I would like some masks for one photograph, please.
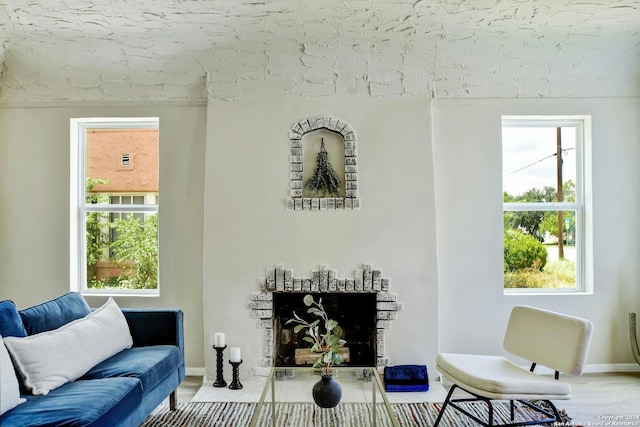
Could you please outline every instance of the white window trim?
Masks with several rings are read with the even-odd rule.
[[[135,296],[158,297],[160,292],[160,268],[158,264],[158,285],[156,289],[86,289],[86,246],[85,241],[86,227],[84,223],[88,211],[85,205],[86,166],[85,162],[86,130],[100,128],[110,129],[119,128],[159,128],[159,117],[139,117],[121,118],[99,117],[97,118],[70,118],[70,125],[70,286],[70,290],[87,295],[120,296]],[[151,212],[158,213],[159,205],[113,205],[99,204],[92,206],[90,211],[111,212]]]
[[[592,295],[594,291],[593,268],[593,246],[592,159],[591,116],[584,115],[566,116],[502,116],[502,127],[576,127],[576,198],[576,202],[536,203],[503,203],[503,211],[560,210],[576,210],[576,288],[568,289],[538,288],[503,289],[504,295]]]

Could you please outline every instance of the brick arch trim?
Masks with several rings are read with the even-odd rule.
[[[319,116],[313,116],[299,121],[293,125],[289,135],[290,147],[290,197],[287,201],[287,208],[293,210],[343,210],[360,209],[358,186],[357,140],[355,130],[347,122],[333,117]],[[321,129],[325,129],[340,134],[344,142],[345,172],[345,198],[302,198],[303,180],[303,170],[302,139],[305,134]]]

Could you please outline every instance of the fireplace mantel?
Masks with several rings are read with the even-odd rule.
[[[273,293],[277,292],[298,293],[376,293],[376,366],[385,366],[389,364],[390,360],[385,351],[385,330],[390,329],[392,321],[396,319],[398,311],[403,310],[403,304],[397,301],[397,294],[390,292],[390,282],[388,278],[383,278],[381,270],[374,270],[370,264],[364,264],[362,269],[356,269],[353,278],[337,278],[337,270],[330,269],[327,265],[320,265],[319,270],[313,270],[308,278],[294,277],[293,269],[285,269],[283,264],[278,264],[275,268],[267,270],[266,277],[259,279],[260,290],[252,293],[248,306],[251,310],[252,317],[258,319],[258,327],[264,330],[264,354],[255,370],[255,375],[267,375],[274,362],[274,318]]]

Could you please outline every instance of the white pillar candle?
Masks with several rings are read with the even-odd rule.
[[[224,347],[225,345],[225,333],[219,332],[214,334],[214,346],[217,347]]]
[[[236,363],[242,362],[241,361],[241,351],[240,347],[232,347],[230,350],[230,361]]]

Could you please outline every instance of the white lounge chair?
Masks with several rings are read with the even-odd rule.
[[[437,355],[436,368],[447,379],[453,383],[437,419],[434,427],[438,426],[446,409],[452,407],[468,416],[484,426],[517,426],[557,422],[560,416],[552,400],[570,399],[571,385],[558,380],[560,372],[579,376],[582,372],[588,351],[592,330],[592,323],[585,319],[527,306],[516,306],[512,310],[505,335],[503,346],[505,350],[512,354],[533,362],[530,369],[523,368],[505,357],[485,355],[441,353]],[[493,400],[508,400],[511,404],[511,423],[494,424]],[[519,401],[531,408],[542,417],[536,421],[514,422],[514,401]],[[482,420],[456,403],[483,400],[488,406],[488,420]],[[533,373],[536,363],[555,370],[555,377]],[[458,387],[473,397],[452,399],[453,393]],[[546,401],[551,409],[541,407],[533,402],[537,400]]]

